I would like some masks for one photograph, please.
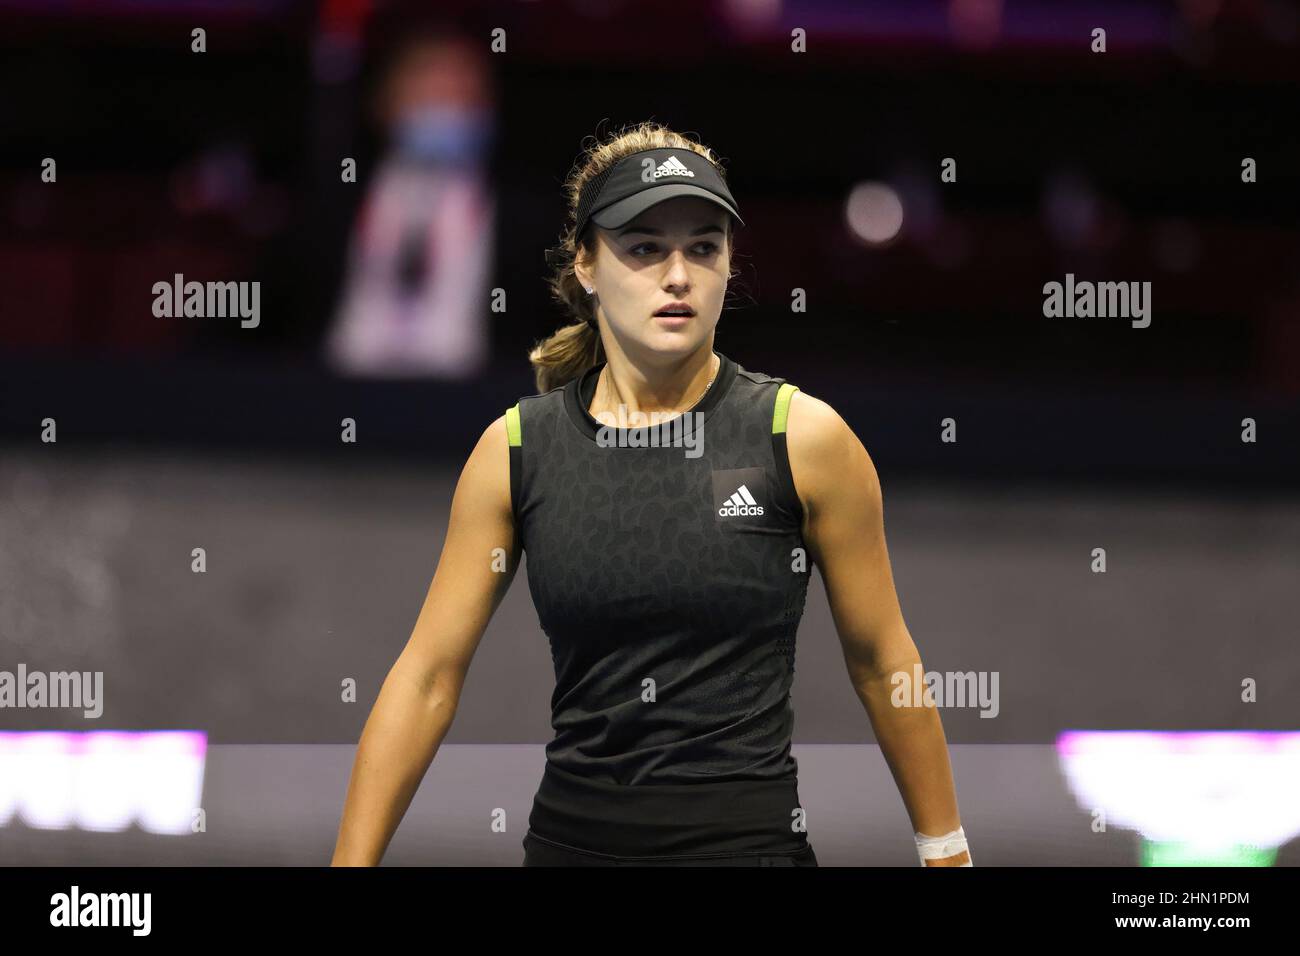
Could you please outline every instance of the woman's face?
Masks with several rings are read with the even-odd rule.
[[[708,341],[719,319],[730,269],[730,250],[726,230],[729,213],[710,201],[694,197],[679,197],[656,204],[620,228],[608,230],[594,226],[597,247],[594,260],[574,266],[584,286],[594,287],[598,309],[604,316],[612,335],[624,352],[687,354]],[[656,314],[674,305],[686,305],[693,314],[679,315]]]

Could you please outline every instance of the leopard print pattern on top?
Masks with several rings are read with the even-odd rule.
[[[600,365],[564,387],[519,401],[521,445],[511,463],[518,468],[512,495],[517,529],[526,555],[527,579],[540,624],[551,645],[556,684],[551,703],[554,738],[546,747],[547,759],[571,773],[622,784],[762,779],[795,776],[798,767],[789,750],[794,719],[790,701],[796,633],[803,610],[812,561],[803,558],[802,512],[790,478],[783,434],[774,441],[773,411],[781,379],[743,369],[723,355],[715,384],[689,414],[698,450],[667,444],[670,425],[659,427],[666,447],[619,447],[630,431],[604,432],[587,411]]]

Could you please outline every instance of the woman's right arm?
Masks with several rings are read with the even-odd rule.
[[[508,442],[504,415],[486,428],[462,471],[453,498],[447,533],[437,568],[409,641],[386,677],[360,738],[331,866],[377,866],[453,720],[469,663],[490,619],[514,577],[519,553],[511,509]]]

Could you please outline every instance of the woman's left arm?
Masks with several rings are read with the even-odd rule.
[[[788,413],[786,436],[792,475],[803,510],[803,537],[811,558],[819,567],[853,687],[863,705],[916,832],[936,836],[956,831],[961,825],[946,742],[940,717],[928,688],[921,687],[926,706],[912,706],[909,692],[905,706],[894,706],[894,675],[902,672],[910,683],[921,660],[905,622],[897,598],[885,541],[881,490],[874,464],[860,440],[831,406],[800,391],[793,394]],[[947,858],[926,861],[926,865],[959,866],[970,862],[969,853],[963,851]]]

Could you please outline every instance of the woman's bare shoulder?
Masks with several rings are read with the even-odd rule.
[[[486,426],[478,439],[465,464],[458,483],[457,495],[472,494],[475,498],[492,501],[507,513],[511,511],[510,490],[509,413],[500,416]]]
[[[786,440],[792,475],[800,498],[805,507],[815,506],[817,501],[836,486],[863,481],[874,484],[876,480],[875,470],[867,451],[852,429],[834,407],[825,401],[800,390],[793,393],[787,418]]]

